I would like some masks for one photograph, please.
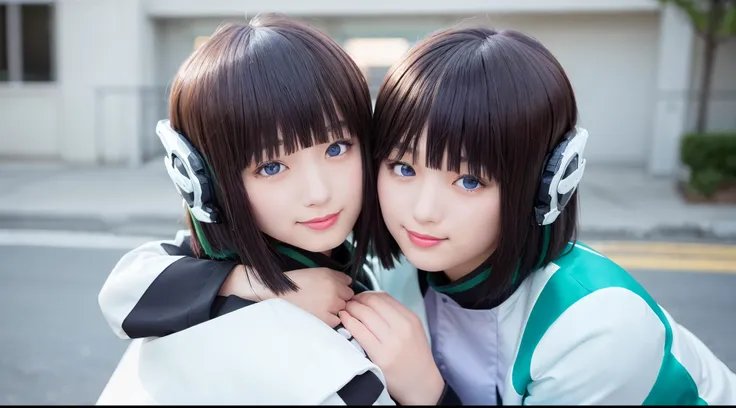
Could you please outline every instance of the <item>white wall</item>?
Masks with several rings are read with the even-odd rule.
[[[59,155],[57,109],[58,92],[55,84],[29,84],[21,86],[12,86],[0,85],[0,157],[6,157],[48,160],[57,159]]]
[[[579,108],[580,124],[588,129],[591,136],[585,152],[596,163],[620,163],[637,166],[645,166],[651,145],[651,132],[656,80],[656,64],[659,30],[659,13],[649,11],[633,13],[524,14],[489,13],[481,17],[465,16],[440,16],[406,19],[399,17],[345,17],[338,26],[341,34],[368,37],[386,32],[385,27],[398,27],[388,31],[389,35],[410,35],[413,31],[419,38],[434,30],[452,25],[484,25],[500,29],[511,28],[531,34],[551,50],[565,69],[574,87]]]
[[[138,148],[136,138],[139,134],[142,114],[141,98],[141,87],[153,82],[153,74],[146,73],[146,69],[152,70],[152,65],[143,64],[143,59],[152,57],[153,29],[141,5],[141,0],[59,0],[57,4],[58,69],[60,121],[59,138],[62,158],[67,161],[81,163],[93,163],[97,162],[120,163],[127,161]]]
[[[647,160],[650,147],[653,104],[656,76],[656,58],[658,31],[658,13],[652,12],[635,13],[608,13],[604,14],[584,13],[573,15],[497,15],[479,19],[497,28],[512,28],[531,34],[546,46],[562,64],[573,86],[576,95],[579,112],[579,124],[589,130],[590,135],[585,154],[591,159],[591,163],[618,163],[642,167]]]

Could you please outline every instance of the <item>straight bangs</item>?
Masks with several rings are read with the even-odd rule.
[[[242,179],[242,172],[254,162],[259,163],[318,144],[355,137],[361,147],[364,172],[363,182],[367,200],[375,197],[375,185],[370,162],[371,101],[366,81],[353,61],[335,42],[322,32],[306,24],[278,15],[263,15],[245,23],[228,24],[221,27],[189,57],[180,69],[172,84],[170,114],[172,126],[187,137],[203,156],[215,179],[215,196],[223,216],[221,224],[201,224],[201,236],[193,244],[206,240],[215,252],[237,252],[241,262],[253,267],[265,285],[275,293],[297,288],[278,268],[271,240],[261,232],[253,216]],[[362,263],[366,253],[368,238],[363,238],[366,244],[355,251],[356,263]],[[362,232],[354,231],[357,238],[367,236],[367,230]],[[363,212],[356,229],[369,223],[362,222]]]
[[[577,203],[574,197],[564,214],[551,228],[550,250],[545,249],[542,227],[533,224],[535,202],[546,156],[577,123],[577,108],[572,88],[562,68],[549,51],[533,38],[513,30],[498,31],[488,28],[446,29],[426,38],[393,67],[382,85],[377,98],[374,119],[376,135],[375,165],[397,153],[415,152],[419,140],[426,133],[425,161],[430,168],[458,172],[466,159],[470,175],[490,179],[499,186],[501,198],[501,223],[497,248],[491,257],[494,272],[486,283],[489,296],[508,290],[539,262],[545,262],[558,254],[572,236],[576,220]],[[399,253],[399,247],[389,233],[379,214],[380,226],[374,234],[377,256],[389,267]]]
[[[274,159],[282,152],[287,155],[315,145],[353,137],[368,139],[367,125],[370,121],[370,96],[361,88],[362,74],[344,59],[334,58],[340,55],[314,39],[299,32],[278,32],[268,27],[254,30],[249,46],[251,63],[244,67],[247,71],[242,77],[252,79],[244,84],[242,99],[236,101],[236,109],[243,113],[236,121],[241,128],[236,131],[246,135],[259,135],[253,138],[239,138],[236,149],[247,154],[249,160],[261,161]]]
[[[426,135],[425,161],[429,168],[460,172],[461,164],[466,164],[471,175],[496,180],[503,168],[500,142],[504,125],[494,116],[500,103],[498,96],[487,92],[490,88],[483,60],[472,49],[478,44],[450,42],[433,44],[430,37],[426,42],[411,51],[407,58],[392,69],[386,78],[377,97],[374,125],[376,130],[376,148],[374,157],[378,162],[400,156],[409,151],[417,161],[416,148],[421,137]]]
[[[196,80],[186,84],[181,91],[193,93],[187,112],[179,111],[185,133],[189,121],[208,125],[203,130],[209,134],[204,139],[224,147],[231,155],[228,161],[236,168],[245,169],[253,163],[274,159],[281,154],[287,155],[311,146],[352,137],[367,139],[370,119],[370,97],[360,84],[364,80],[359,70],[347,61],[343,55],[307,33],[295,30],[285,30],[271,24],[269,20],[263,18],[246,26],[235,24],[222,27],[210,40],[210,46],[202,52],[201,60],[218,61],[207,71],[205,81]],[[212,151],[215,146],[203,146],[203,151]],[[199,62],[195,56],[190,63],[196,66]]]

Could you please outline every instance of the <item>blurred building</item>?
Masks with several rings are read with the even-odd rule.
[[[566,69],[577,92],[581,122],[592,134],[586,151],[593,162],[645,167],[655,174],[674,174],[678,167],[678,139],[694,122],[696,87],[699,80],[701,46],[684,15],[672,8],[661,8],[656,0],[375,0],[368,1],[294,0],[245,1],[241,0],[0,0],[0,159],[53,160],[74,164],[126,164],[134,166],[161,154],[154,132],[155,121],[166,116],[166,87],[181,62],[191,53],[197,39],[210,35],[224,20],[244,20],[260,12],[277,11],[303,19],[326,31],[349,51],[365,71],[374,94],[391,63],[422,37],[438,29],[457,24],[481,25],[518,29],[534,35],[553,51]],[[723,44],[717,57],[709,122],[711,129],[736,129],[736,40]]]

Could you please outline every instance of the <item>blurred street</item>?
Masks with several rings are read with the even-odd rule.
[[[0,257],[3,261],[0,273],[0,326],[5,328],[0,334],[0,404],[94,404],[129,342],[116,338],[102,317],[97,301],[98,292],[113,266],[124,253],[150,237],[132,237],[99,233],[52,231],[0,230]],[[696,245],[661,242],[623,242],[581,237],[587,243],[632,269],[632,273],[672,316],[695,334],[721,359],[732,369],[736,371],[736,348],[732,345],[736,334],[736,298],[733,294],[736,284],[736,243],[701,242]],[[685,269],[673,265],[672,260],[681,262]]]

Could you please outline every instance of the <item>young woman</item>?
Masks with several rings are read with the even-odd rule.
[[[586,165],[583,155],[588,132],[576,126],[578,119],[574,91],[561,65],[542,44],[521,32],[480,29],[454,29],[434,34],[414,47],[389,73],[378,94],[374,116],[380,215],[374,238],[377,255],[388,268],[401,253],[417,268],[432,340],[431,354],[419,321],[403,304],[385,293],[358,293],[340,314],[343,323],[383,371],[392,396],[409,400],[414,395],[440,395],[445,380],[465,404],[506,404],[727,405],[736,403],[736,376],[698,339],[679,324],[623,269],[588,246],[574,242],[578,205],[576,189]]]
[[[377,275],[382,287],[387,278],[409,278],[386,293],[358,293],[339,314],[344,325],[384,373],[391,396],[403,404],[422,403],[455,392],[464,404],[736,404],[736,376],[693,335],[675,322],[627,272],[592,249],[574,241],[577,221],[577,187],[585,167],[584,150],[588,132],[577,127],[577,108],[573,90],[560,64],[541,43],[521,33],[478,28],[448,30],[435,34],[414,47],[390,72],[379,92],[374,117],[376,136],[374,142],[381,218],[373,236],[377,256],[385,267],[396,266],[396,270]],[[151,273],[164,275],[159,267],[149,262]]]
[[[112,308],[105,315],[126,314],[121,328],[132,337],[170,336],[133,342],[99,400],[98,404],[346,404],[351,405],[394,404],[384,387],[382,375],[339,324],[336,314],[356,292],[375,287],[363,270],[368,244],[367,218],[375,201],[375,186],[370,157],[371,103],[367,86],[357,67],[335,42],[314,28],[282,17],[265,15],[248,23],[223,26],[185,61],[173,80],[170,98],[170,119],[159,122],[156,131],[167,151],[166,168],[187,206],[191,236],[181,235],[176,242],[158,246],[159,250],[178,258],[176,279],[149,279],[152,275],[141,272],[131,279],[133,291],[144,286],[159,294],[158,299],[145,296],[130,310],[124,295],[115,300],[101,295]],[[298,286],[283,272],[319,266],[325,271],[309,275],[302,286],[328,290],[331,302],[322,321],[280,298],[256,303],[237,296],[216,296],[234,265],[249,264],[263,289],[288,300]],[[167,263],[129,253],[117,267],[133,271],[140,263],[159,268]],[[180,300],[160,316],[145,315],[146,301],[158,306],[173,298]],[[114,273],[105,285],[114,285],[119,276]],[[351,231],[356,239],[346,241]],[[216,258],[218,263],[203,263]]]

